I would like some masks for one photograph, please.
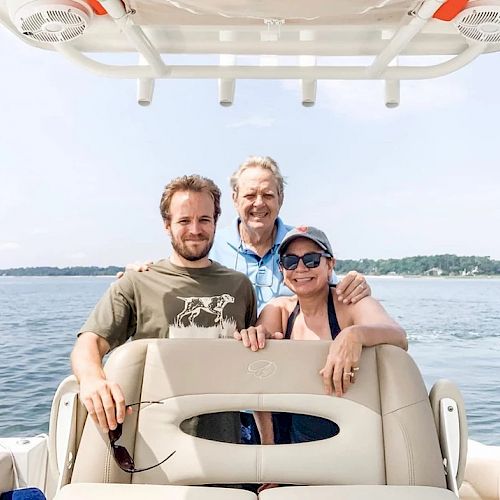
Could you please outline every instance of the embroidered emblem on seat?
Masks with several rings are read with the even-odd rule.
[[[268,378],[274,375],[277,371],[277,366],[274,362],[266,360],[258,360],[253,362],[248,365],[248,373],[256,377],[256,378],[263,379]]]

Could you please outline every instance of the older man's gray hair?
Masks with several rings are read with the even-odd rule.
[[[284,187],[286,183],[284,177],[283,177],[276,161],[270,157],[256,156],[251,156],[246,159],[232,175],[230,179],[230,185],[233,192],[238,196],[238,184],[241,174],[246,170],[250,168],[260,168],[268,170],[271,172],[276,182],[278,193],[279,202],[282,204],[284,197]]]

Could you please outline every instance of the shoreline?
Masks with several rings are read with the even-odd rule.
[[[116,278],[116,275],[90,275],[86,274],[80,275],[28,275],[30,274],[22,275],[9,275],[3,274],[5,275],[0,275],[0,279],[3,278],[84,278],[82,277],[91,278]]]
[[[364,275],[367,280],[370,279],[434,279],[438,280],[441,279],[452,279],[450,280],[457,279],[471,280],[480,279],[500,279],[500,275],[482,275],[466,276],[456,275],[448,276],[450,275],[443,276],[415,275],[372,275],[366,274],[368,275]],[[339,277],[344,277],[344,274],[335,274]]]
[[[413,275],[400,275],[396,274],[386,275],[375,275],[368,274],[364,275],[366,279],[396,280],[403,279],[424,279],[441,280],[439,279],[448,280],[446,279],[454,280],[459,279],[466,280],[489,279],[500,279],[500,275],[484,275],[464,276],[460,275],[446,276]],[[70,275],[32,275],[28,274],[24,275],[10,275],[5,274],[0,275],[0,279],[5,278],[85,278],[116,278],[115,274],[109,275],[94,274]],[[345,274],[336,273],[336,277],[343,278]]]

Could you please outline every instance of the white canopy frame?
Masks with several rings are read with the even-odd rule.
[[[301,81],[303,106],[312,106],[316,100],[316,80],[386,80],[386,102],[389,108],[399,105],[399,81],[435,78],[447,75],[467,65],[482,53],[500,49],[495,45],[469,40],[462,36],[452,24],[433,19],[434,14],[448,0],[422,0],[409,10],[399,22],[372,24],[347,25],[309,24],[295,21],[285,26],[285,21],[277,19],[264,20],[265,26],[256,22],[231,25],[196,24],[174,25],[149,24],[142,26],[135,22],[134,9],[120,0],[99,0],[110,16],[94,19],[83,39],[46,45],[29,40],[30,44],[56,50],[73,63],[100,76],[123,79],[138,79],[138,102],[145,106],[151,102],[155,79],[219,79],[219,102],[225,106],[231,105],[234,99],[235,83],[237,79],[292,79]],[[89,56],[89,52],[103,52],[103,46],[106,52],[137,52],[139,56],[138,64],[118,65],[103,63]],[[447,61],[425,66],[389,65],[401,55],[425,55],[450,55]],[[161,55],[184,54],[195,55],[214,54],[219,56],[218,64],[168,64]],[[272,64],[238,65],[238,55],[265,56],[297,56],[297,63],[293,65]],[[324,56],[373,56],[373,61],[366,65],[335,65],[318,59]],[[13,32],[13,26],[4,16],[0,8],[0,22]]]
[[[449,74],[467,65],[484,52],[485,44],[475,42],[458,55],[438,64],[427,66],[403,66],[387,67],[382,74],[375,76],[371,74],[371,66],[263,66],[247,66],[237,65],[231,66],[209,65],[165,65],[164,70],[157,72],[151,66],[135,65],[125,66],[102,63],[88,57],[67,44],[57,44],[57,50],[73,62],[101,76],[124,79],[143,78],[166,79],[277,79],[330,80],[334,79],[343,80],[413,80],[435,78]]]

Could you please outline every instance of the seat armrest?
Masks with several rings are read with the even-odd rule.
[[[448,487],[457,492],[461,485],[464,477],[467,456],[468,428],[465,407],[462,395],[455,383],[445,379],[440,379],[435,383],[430,392],[429,397],[438,434],[442,455],[445,460],[445,466],[447,470],[447,477]]]
[[[49,463],[46,489],[49,495],[54,495],[59,489],[70,481],[82,426],[81,422],[87,416],[82,414],[82,406],[78,401],[79,385],[75,376],[69,376],[61,382],[57,389],[53,400],[50,417],[49,430]]]

